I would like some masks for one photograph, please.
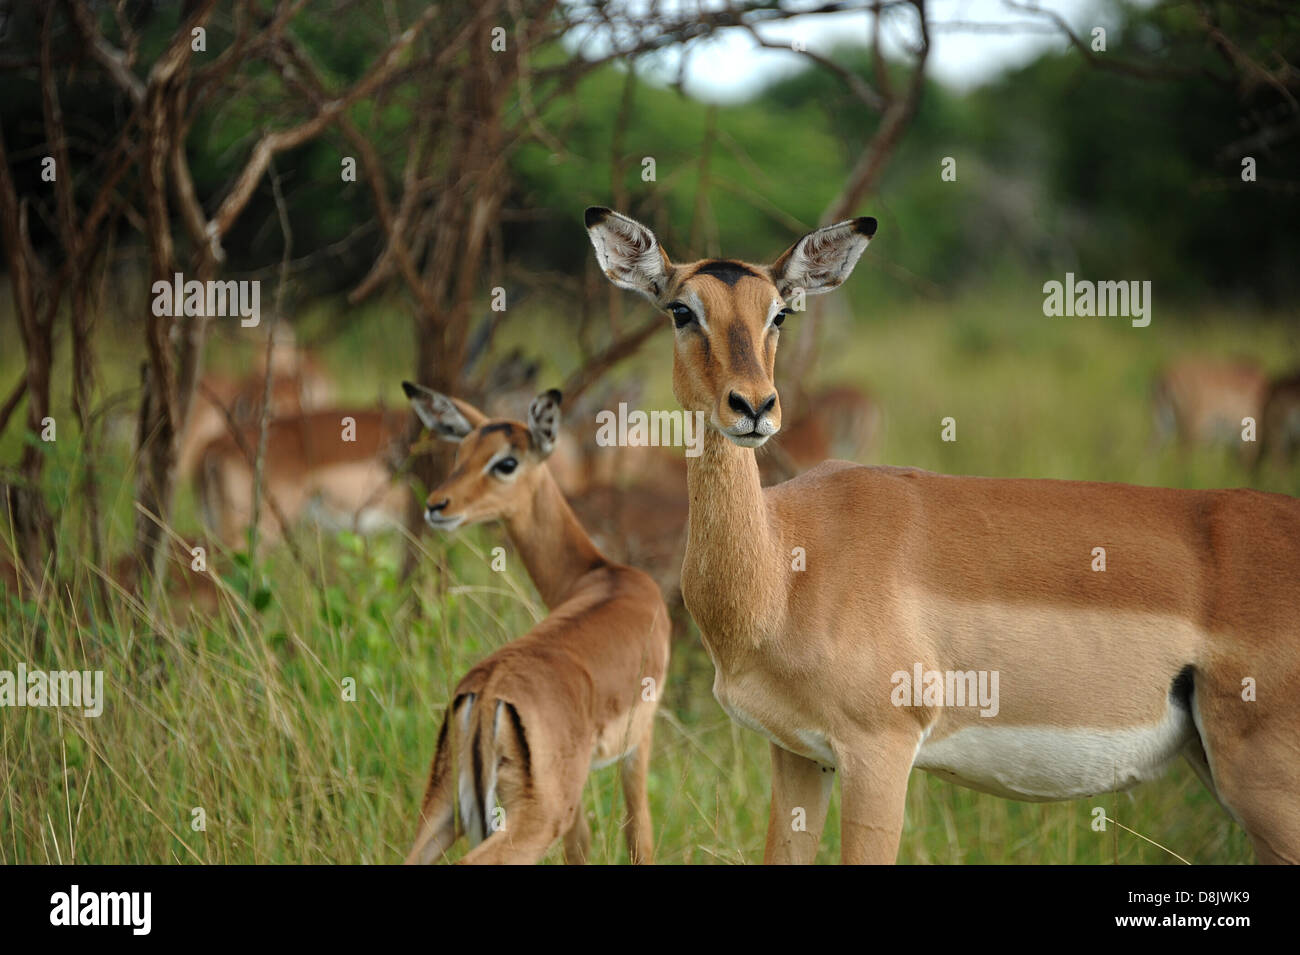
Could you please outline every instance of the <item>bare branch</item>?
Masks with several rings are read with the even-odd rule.
[[[342,97],[321,104],[315,116],[293,128],[266,134],[258,143],[239,177],[213,218],[209,228],[216,242],[227,233],[252,196],[275,153],[301,145],[317,136],[355,102],[370,95],[387,80],[399,64],[401,57],[414,41],[426,24],[438,14],[438,8],[431,6],[381,55],[366,76]]]
[[[795,53],[804,57],[841,80],[852,94],[872,111],[881,112],[888,106],[887,97],[872,88],[857,74],[826,56],[806,48],[796,49],[789,44],[783,44],[765,40],[751,22],[744,22],[743,27],[752,37],[758,46],[768,49]],[[878,14],[875,19],[878,24]]]
[[[576,401],[607,372],[620,362],[636,353],[654,333],[667,325],[666,319],[656,313],[648,320],[612,342],[568,376],[562,389],[567,404]]]
[[[0,436],[4,433],[14,412],[20,403],[26,392],[27,384],[27,378],[24,372],[19,378],[0,410]]]
[[[116,85],[138,106],[144,104],[146,84],[130,70],[128,55],[116,48],[104,38],[92,13],[82,0],[64,0],[64,4],[78,34],[93,58],[102,66]]]
[[[822,224],[832,223],[850,217],[864,197],[874,190],[882,173],[918,108],[926,80],[925,70],[931,45],[925,0],[911,0],[918,17],[919,41],[907,89],[901,99],[894,99],[888,105],[881,120],[866,149],[855,165],[843,190],[822,214]]]
[[[1109,71],[1147,79],[1169,79],[1188,75],[1196,71],[1167,67],[1154,67],[1143,63],[1117,58],[1110,54],[1098,56],[1087,42],[1074,32],[1064,17],[1054,11],[1016,0],[1003,0],[1004,6],[1016,11],[1047,18],[1091,66]]]

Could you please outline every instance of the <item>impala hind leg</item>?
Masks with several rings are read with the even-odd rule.
[[[428,865],[438,860],[442,855],[455,841],[458,835],[455,822],[453,809],[449,793],[446,808],[439,806],[434,808],[430,815],[422,816],[421,825],[414,844],[406,859],[405,864]]]
[[[500,739],[502,758],[498,764],[496,793],[502,812],[487,811],[498,827],[481,843],[460,860],[461,864],[533,864],[540,861],[554,843],[580,825],[585,829],[585,820],[579,823],[582,812],[582,793],[589,769],[589,759],[570,758],[557,760],[545,776],[535,776],[532,761],[539,753],[525,750],[519,744],[520,737],[504,734]]]
[[[530,865],[539,862],[559,836],[561,829],[544,815],[528,810],[518,810],[513,813],[507,810],[505,817],[505,825],[464,856],[458,863],[465,865]]]
[[[1222,801],[1239,821],[1250,837],[1259,862],[1265,864],[1300,864],[1300,770],[1295,747],[1262,742],[1252,742],[1249,752],[1234,753],[1231,757],[1212,758],[1215,782]]]
[[[447,739],[449,719],[444,718],[435,752],[428,785],[421,806],[420,821],[415,841],[405,860],[405,864],[429,864],[435,861],[453,844],[459,833],[456,823],[450,752]]]
[[[624,757],[621,763],[621,779],[627,811],[625,833],[631,864],[653,864],[653,831],[647,791],[647,782],[652,740],[652,728],[647,729],[633,752]]]
[[[1262,702],[1243,702],[1238,686],[1231,682],[1221,693],[1196,682],[1194,713],[1217,795],[1250,836],[1258,861],[1267,864],[1300,864],[1300,700],[1271,701],[1266,711]]]
[[[472,865],[533,864],[539,862],[553,844],[576,824],[571,807],[581,811],[581,783],[577,789],[576,798],[566,802],[536,783],[517,761],[500,764],[497,780],[497,791],[501,811],[488,810],[494,828],[485,840],[460,859],[460,864]]]
[[[579,826],[586,830],[586,822],[577,820],[582,815],[581,784],[566,798],[538,799],[532,791],[499,784],[503,811],[499,817],[502,826],[460,860],[460,864],[475,865],[529,865],[541,861],[551,847],[562,835],[566,835],[566,863],[568,859],[569,842],[567,835]]]
[[[824,826],[835,773],[831,768],[788,751],[773,743],[771,747],[772,792],[764,859],[764,864],[810,864],[814,861]]]

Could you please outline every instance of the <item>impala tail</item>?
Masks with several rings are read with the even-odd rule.
[[[463,832],[473,848],[493,833],[505,829],[506,809],[498,807],[499,784],[505,774],[509,791],[527,792],[531,771],[530,754],[520,714],[514,705],[501,699],[486,699],[474,692],[458,693],[442,724],[421,811],[420,825],[414,845],[406,860],[406,864],[428,864],[436,861]]]

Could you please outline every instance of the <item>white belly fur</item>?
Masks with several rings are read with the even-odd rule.
[[[1126,789],[1160,775],[1195,733],[1191,714],[1172,703],[1159,724],[1116,729],[969,726],[939,740],[923,740],[913,766],[970,788],[1008,798],[1030,801],[1063,800]]]

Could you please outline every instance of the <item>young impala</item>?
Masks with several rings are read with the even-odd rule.
[[[558,437],[560,394],[550,390],[531,402],[527,423],[489,419],[467,404],[406,382],[402,385],[424,425],[443,439],[460,442],[451,474],[428,498],[425,517],[431,526],[445,531],[500,518],[551,615],[527,633],[475,666],[457,685],[439,736],[416,839],[406,862],[433,862],[465,831],[473,846],[463,863],[533,863],[562,835],[566,862],[586,861],[591,836],[582,809],[582,790],[591,769],[620,760],[628,818],[626,836],[632,862],[652,862],[652,832],[646,786],[656,704],[663,687],[669,652],[669,621],[657,584],[641,571],[607,560],[589,540],[544,464]]]
[[[828,462],[787,483],[761,489],[754,451],[780,429],[781,407],[772,382],[778,336],[795,292],[824,293],[844,282],[877,229],[875,219],[859,218],[816,230],[800,239],[769,267],[726,260],[673,264],[649,229],[608,209],[592,208],[585,218],[600,266],[615,284],[644,294],[675,322],[673,391],[685,409],[703,411],[710,422],[701,456],[688,459],[689,531],[681,588],[716,668],[714,694],[733,718],[770,738],[774,781],[765,856],[768,862],[809,862],[820,839],[834,770],[842,788],[842,857],[845,862],[892,862],[898,850],[909,771],[915,766],[983,791],[1033,801],[1069,799],[1124,788],[1153,777],[1181,753],[1249,834],[1261,861],[1300,862],[1300,501],[1247,490],[1193,491],[1067,481],[952,477],[913,469]]]

